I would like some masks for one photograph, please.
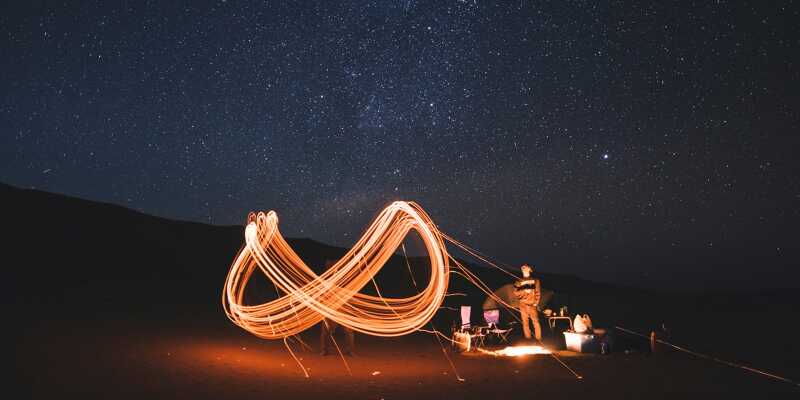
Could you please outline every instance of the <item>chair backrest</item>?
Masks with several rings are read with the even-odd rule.
[[[461,306],[460,314],[461,318],[461,328],[464,329],[469,329],[471,326],[470,320],[471,312],[471,306]]]
[[[500,316],[500,310],[498,309],[492,309],[490,310],[484,310],[483,315],[484,318],[487,324],[491,326],[495,326],[499,324]]]

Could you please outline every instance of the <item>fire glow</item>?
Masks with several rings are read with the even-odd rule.
[[[449,257],[439,230],[420,206],[412,202],[397,201],[391,204],[380,213],[348,253],[320,276],[306,265],[288,244],[278,230],[278,218],[275,211],[250,213],[245,231],[246,244],[236,257],[229,271],[222,295],[222,304],[230,320],[250,333],[265,339],[286,339],[307,329],[327,318],[365,334],[390,337],[405,335],[416,331],[430,320],[440,307],[447,291],[449,275]],[[404,298],[388,298],[381,296],[377,284],[378,297],[359,293],[374,277],[399,247],[411,229],[416,231],[422,240],[430,258],[430,281],[417,295]],[[252,305],[242,304],[248,281],[257,267],[284,296],[262,304]]]
[[[551,354],[551,352],[543,347],[536,345],[531,345],[527,346],[509,346],[499,350],[492,351],[480,349],[483,352],[497,356],[520,357],[520,356],[540,354]]]
[[[309,372],[291,350],[287,339],[293,339],[308,347],[297,335],[326,319],[331,320],[365,334],[376,336],[394,337],[422,331],[450,340],[431,325],[431,330],[421,329],[439,309],[447,293],[451,260],[456,269],[452,270],[511,312],[520,310],[499,297],[467,267],[447,253],[444,239],[471,255],[515,279],[519,278],[488,260],[472,249],[440,231],[423,209],[415,202],[395,201],[380,212],[361,237],[347,253],[327,270],[317,276],[289,245],[279,231],[277,214],[273,211],[249,213],[245,230],[245,245],[238,253],[229,270],[222,293],[222,304],[229,320],[256,336],[266,339],[282,339],[287,349],[307,378]],[[401,246],[407,235],[413,230],[418,233],[428,254],[430,265],[430,277],[426,286],[418,286],[412,275],[412,282],[418,290],[416,295],[403,298],[383,297],[374,277]],[[245,288],[257,267],[274,285],[279,298],[255,305],[244,304]],[[517,357],[533,354],[550,354],[579,379],[582,378],[549,351],[539,346],[515,346],[496,351],[478,350],[492,355]],[[377,296],[359,293],[370,281],[374,286]],[[462,380],[439,339],[444,354],[458,380]],[[405,258],[410,274],[412,268]],[[346,360],[341,358],[350,374]]]

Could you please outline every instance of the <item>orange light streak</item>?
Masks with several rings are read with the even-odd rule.
[[[231,265],[222,294],[222,303],[229,320],[255,335],[267,339],[284,339],[299,333],[327,318],[365,334],[390,337],[405,335],[416,331],[431,319],[440,306],[446,294],[449,277],[449,258],[440,231],[420,206],[412,202],[397,201],[386,207],[376,218],[348,253],[320,276],[312,271],[285,241],[278,228],[278,218],[275,211],[250,213],[245,231],[246,243]],[[428,284],[416,295],[404,298],[389,298],[358,293],[366,284],[370,283],[412,230],[419,234],[428,252],[431,272]],[[263,304],[247,305],[243,303],[245,287],[257,267],[284,296]]]

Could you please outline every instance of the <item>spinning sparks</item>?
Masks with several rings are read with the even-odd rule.
[[[449,274],[449,257],[438,229],[420,206],[412,202],[397,201],[385,208],[375,219],[364,234],[347,254],[321,275],[316,275],[300,258],[287,243],[278,230],[278,217],[274,211],[249,214],[245,233],[246,245],[235,258],[228,274],[222,296],[223,307],[231,321],[255,335],[267,339],[286,339],[307,329],[327,318],[363,333],[378,336],[400,336],[416,331],[431,319],[443,301],[447,290]],[[395,252],[412,229],[421,236],[429,256],[431,272],[428,284],[416,295],[404,298],[387,298],[359,293],[373,278]],[[284,295],[276,300],[256,305],[244,305],[243,300],[246,285],[257,267]]]

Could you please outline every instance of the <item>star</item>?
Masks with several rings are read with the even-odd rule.
[[[604,3],[580,8],[560,1],[545,8],[501,2],[483,7],[472,1],[399,3],[352,0],[343,8],[312,2],[272,9],[255,3],[231,2],[154,10],[138,4],[77,9],[68,2],[46,2],[33,12],[23,1],[4,8],[4,36],[0,112],[5,130],[0,137],[3,182],[128,206],[150,214],[191,221],[238,225],[250,210],[275,209],[294,231],[330,244],[346,246],[343,237],[363,225],[329,206],[335,197],[355,215],[371,213],[400,194],[423,205],[443,229],[509,261],[546,258],[554,270],[605,280],[611,268],[617,276],[639,276],[638,267],[598,253],[596,249],[643,248],[641,259],[657,258],[664,264],[687,265],[696,255],[659,249],[726,249],[706,265],[733,265],[761,255],[773,269],[759,275],[774,282],[800,260],[787,227],[800,223],[797,170],[800,162],[788,149],[800,148],[800,126],[792,90],[798,83],[796,40],[782,24],[788,11],[756,1],[747,10],[758,18],[742,18],[735,4],[724,1],[712,7],[646,7],[647,24],[641,20],[642,6],[636,1],[623,1],[624,14]],[[668,269],[651,266],[650,276],[672,279]],[[750,241],[758,245],[747,253],[735,244]]]

